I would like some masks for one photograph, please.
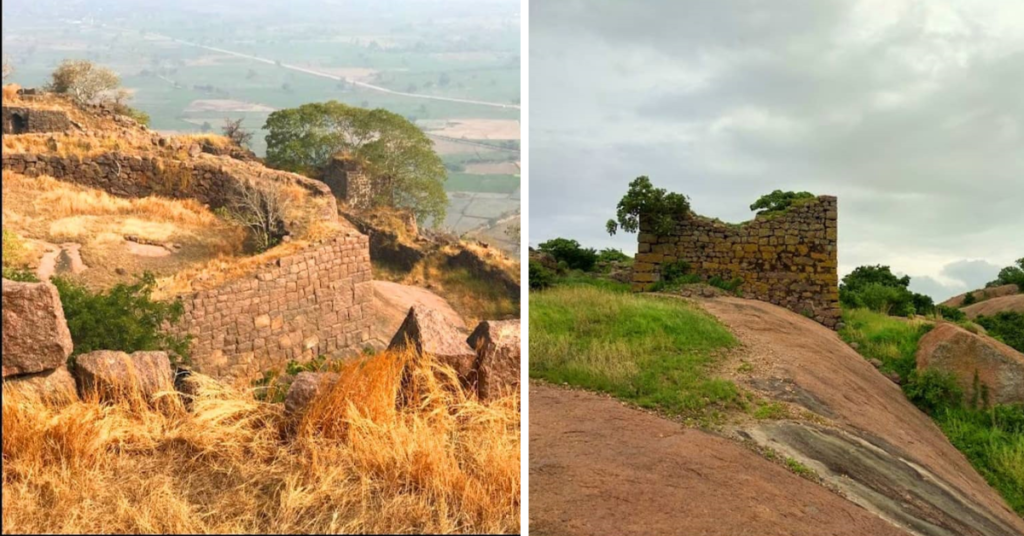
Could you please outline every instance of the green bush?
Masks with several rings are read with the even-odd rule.
[[[1004,311],[992,316],[981,316],[976,319],[976,322],[986,329],[989,335],[1020,351],[1024,352],[1024,313]]]
[[[943,318],[952,322],[956,322],[957,323],[965,321],[967,317],[965,313],[959,309],[943,305],[938,305],[935,311]]]
[[[540,244],[538,248],[541,251],[550,254],[553,258],[560,263],[564,262],[568,269],[576,269],[586,271],[591,271],[598,260],[598,255],[595,249],[591,248],[583,248],[576,240],[561,238],[556,238]]]
[[[529,260],[529,286],[531,290],[540,290],[550,287],[553,283],[555,278],[555,274],[538,261]]]
[[[726,280],[717,276],[711,278],[708,282],[709,285],[731,292],[736,292],[743,283],[742,279],[738,277],[730,280]]]
[[[915,314],[933,314],[936,308],[931,297],[908,290],[910,276],[897,277],[888,266],[860,266],[843,278],[839,291],[841,305],[850,308],[865,308],[895,316],[909,317]]]
[[[627,192],[618,203],[616,219],[608,220],[606,230],[610,235],[614,235],[620,227],[626,232],[635,233],[640,230],[641,216],[645,224],[650,225],[650,232],[659,235],[668,235],[675,227],[677,218],[690,212],[690,201],[685,195],[668,192],[664,189],[654,187],[647,176],[640,176],[632,181]]]
[[[153,300],[151,296],[156,284],[154,275],[147,272],[132,284],[119,284],[105,292],[94,292],[68,278],[56,277],[52,279],[59,292],[62,304],[74,345],[75,356],[98,350],[112,350],[130,353],[138,351],[167,351],[174,363],[188,363],[190,338],[177,336],[164,331],[165,325],[175,325],[185,312],[181,301],[167,303]]]
[[[963,304],[964,306],[968,306],[977,303],[977,299],[973,292],[969,292],[964,295]]]
[[[1024,258],[1016,260],[1016,265],[1007,267],[1001,270],[998,275],[996,280],[988,283],[987,287],[999,286],[1011,284],[1016,284],[1021,292],[1024,292]]]
[[[757,201],[750,206],[750,210],[757,211],[757,215],[768,215],[781,213],[785,211],[800,200],[807,200],[816,198],[809,192],[799,192],[775,190],[771,193],[760,197]]]
[[[628,262],[632,260],[632,258],[624,253],[620,250],[612,248],[607,248],[600,251],[597,258],[598,262]]]
[[[904,387],[904,391],[911,402],[930,415],[936,415],[939,411],[947,409],[957,409],[963,406],[964,396],[963,390],[958,385],[955,377],[951,374],[934,370],[912,371]]]

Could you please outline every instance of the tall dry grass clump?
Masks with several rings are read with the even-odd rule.
[[[4,395],[3,406],[3,532],[206,533],[218,532],[353,533],[513,533],[519,531],[519,397],[510,397],[484,406],[455,389],[453,373],[428,360],[387,353],[343,365],[342,380],[315,400],[302,418],[289,417],[280,406],[256,401],[251,394],[201,378],[187,410],[176,393],[163,393],[150,401],[127,400],[105,405],[94,399],[54,409]]]

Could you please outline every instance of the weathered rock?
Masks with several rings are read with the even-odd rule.
[[[493,399],[519,389],[520,382],[521,332],[521,324],[519,320],[510,320],[506,321],[486,321],[481,323],[468,338],[467,343],[477,351],[478,358],[474,366],[479,397],[483,400]]]
[[[55,369],[33,374],[8,378],[4,378],[3,389],[5,398],[13,395],[22,400],[57,405],[63,405],[74,401],[78,399],[75,380],[65,366],[62,365]]]
[[[371,340],[380,341],[381,346],[386,345],[401,326],[408,314],[410,308],[414,306],[422,306],[436,311],[450,324],[460,329],[466,328],[464,321],[445,299],[424,288],[385,281],[371,281],[374,299],[371,305]]]
[[[173,370],[166,352],[137,352],[130,354],[113,351],[97,351],[77,357],[74,371],[80,388],[84,395],[95,390],[104,398],[136,392],[147,398],[158,392],[174,389]]]
[[[991,403],[1002,404],[1024,403],[1024,354],[990,337],[974,334],[954,324],[943,322],[921,339],[916,357],[918,368],[939,370],[953,374],[969,399],[974,396],[975,377],[979,384],[987,387],[988,396]]]
[[[467,383],[472,375],[477,357],[476,352],[469,345],[463,332],[446,320],[444,316],[432,309],[420,306],[413,306],[409,310],[405,320],[390,342],[389,349],[404,349],[412,345],[418,353],[432,356],[437,360],[452,367],[456,371],[463,382]]]
[[[2,377],[43,372],[64,365],[73,348],[71,337],[57,290],[51,283],[22,283],[3,279],[2,284],[2,351]]]
[[[285,410],[289,413],[302,413],[310,403],[321,393],[335,384],[340,378],[339,374],[330,372],[321,373],[313,372],[301,372],[295,378],[290,387],[285,400]]]
[[[968,306],[961,309],[970,319],[975,319],[981,316],[994,316],[1001,312],[1013,312],[1024,313],[1024,294],[1016,294],[993,298]]]

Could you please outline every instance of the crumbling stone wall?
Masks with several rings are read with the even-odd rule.
[[[247,276],[213,289],[196,293],[184,298],[185,314],[179,328],[181,333],[193,335],[192,360],[196,370],[216,377],[251,378],[266,370],[283,368],[289,360],[306,361],[320,355],[335,355],[360,352],[370,336],[371,271],[367,236],[351,230],[295,254],[278,259]]]
[[[693,214],[679,217],[675,231],[666,236],[656,236],[642,223],[633,275],[633,291],[650,290],[661,277],[662,268],[669,263],[684,261],[690,265],[691,271],[708,278],[717,276],[727,280],[742,278],[740,290],[744,296],[775,304],[807,316],[831,328],[835,328],[839,321],[837,257],[837,201],[835,197],[823,196],[794,206],[784,214],[771,217],[760,217],[740,225],[732,225]]]
[[[253,178],[282,186],[297,186],[309,193],[306,206],[300,211],[308,221],[286,222],[289,232],[299,232],[304,225],[315,219],[333,221],[337,219],[337,204],[329,189],[322,183],[296,174],[268,169],[257,163],[240,161],[229,157],[204,154],[191,155],[187,160],[176,160],[153,155],[132,155],[114,152],[84,157],[49,154],[5,153],[1,156],[3,170],[16,172],[31,177],[47,175],[56,179],[102,190],[119,197],[138,198],[155,195],[180,199],[196,199],[214,209],[225,206],[236,185],[243,179]]]
[[[67,113],[59,110],[51,110],[20,107],[14,107],[2,106],[2,131],[4,135],[14,134],[62,132],[70,129],[72,125]]]
[[[357,161],[348,157],[339,157],[332,160],[323,174],[323,180],[338,199],[342,200],[351,208],[359,210],[365,210],[373,207],[375,197],[385,190],[386,184],[372,180]]]

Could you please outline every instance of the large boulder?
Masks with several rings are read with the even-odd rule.
[[[23,283],[3,279],[2,287],[2,377],[29,374],[52,370],[65,364],[73,349],[72,342],[57,289],[51,283]]]
[[[295,377],[288,391],[285,401],[285,411],[293,414],[303,412],[312,401],[323,392],[336,384],[340,378],[339,373],[326,372],[322,373],[314,372],[301,372]]]
[[[429,308],[439,313],[450,324],[460,329],[466,329],[464,321],[445,299],[424,288],[385,281],[372,281],[374,296],[371,318],[371,338],[380,342],[381,346],[388,343],[406,318],[411,307],[418,306]]]
[[[980,316],[994,316],[1001,312],[1015,312],[1024,313],[1024,294],[1016,294],[988,299],[962,308],[962,311],[971,319],[975,319]]]
[[[477,354],[467,342],[465,333],[435,310],[421,306],[412,306],[403,323],[390,342],[389,350],[402,350],[411,347],[419,354],[432,356],[440,362],[450,366],[456,371],[465,385],[473,375]]]
[[[55,405],[64,405],[76,401],[78,397],[75,380],[65,366],[61,364],[58,368],[38,373],[4,379],[3,386],[3,394],[4,398],[13,397],[19,400]]]
[[[468,338],[467,343],[476,350],[478,356],[475,366],[477,386],[480,399],[485,400],[495,399],[519,389],[520,382],[521,340],[521,324],[519,320],[508,320],[506,321],[486,321],[481,323]]]
[[[83,396],[96,390],[103,399],[126,395],[138,394],[146,398],[162,391],[170,391],[174,389],[173,372],[168,355],[164,352],[136,352],[131,354],[115,351],[97,351],[77,357],[74,370]]]
[[[991,299],[1006,296],[1017,294],[1021,292],[1020,288],[1013,283],[1008,285],[1004,285],[975,290],[970,292],[978,303]],[[949,299],[941,304],[950,307],[959,308],[963,307],[968,292]]]
[[[931,369],[952,373],[969,398],[974,396],[975,377],[981,385],[987,386],[989,402],[999,404],[1024,403],[1024,354],[990,337],[974,334],[954,324],[942,323],[922,338],[916,356],[918,369]]]

